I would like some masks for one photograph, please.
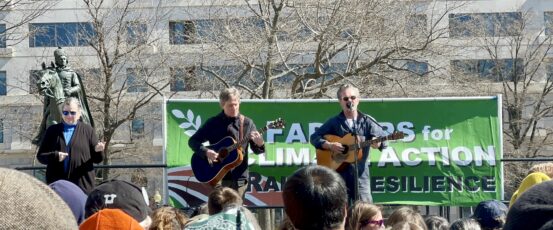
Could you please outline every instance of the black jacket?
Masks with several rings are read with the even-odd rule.
[[[59,161],[59,152],[66,152],[66,145],[63,133],[63,123],[52,125],[47,129],[41,145],[37,153],[37,158],[40,163],[47,165],[46,174],[46,180],[48,184],[56,181],[62,179],[70,181],[74,183],[78,186],[87,194],[95,187],[95,176],[93,164],[102,162],[104,157],[103,152],[95,152],[94,147],[98,143],[98,139],[94,130],[91,126],[85,123],[78,122],[72,137],[70,145],[70,159],[68,173],[64,172],[64,163]]]
[[[204,159],[207,148],[201,144],[206,141],[209,141],[210,144],[215,144],[225,137],[229,136],[233,137],[235,141],[239,140],[240,122],[239,116],[235,117],[227,117],[223,111],[217,115],[207,120],[205,124],[203,124],[189,140],[188,144],[195,154],[200,154]],[[242,147],[244,158],[240,165],[230,171],[222,180],[229,180],[248,179],[248,155],[247,153],[248,145],[250,145],[252,150],[257,154],[265,152],[264,146],[257,146],[251,139],[248,144],[246,141]],[[243,137],[245,138],[249,137],[250,133],[256,130],[256,126],[250,118],[244,116]]]

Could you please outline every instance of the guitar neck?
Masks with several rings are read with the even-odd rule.
[[[360,148],[364,148],[369,146],[375,143],[381,142],[389,140],[394,140],[391,135],[387,135],[389,136],[379,137],[375,139],[364,141],[359,144]]]
[[[227,148],[229,150],[227,151],[232,151],[236,149],[249,141],[250,139],[249,135],[246,136],[241,139],[243,140],[241,140],[232,145]],[[257,130],[260,134],[262,134],[269,128],[266,126],[262,128]]]

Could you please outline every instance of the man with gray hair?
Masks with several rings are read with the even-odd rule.
[[[343,143],[325,139],[325,135],[333,135],[339,137],[343,137],[350,133],[360,141],[369,140],[386,135],[382,128],[372,117],[357,110],[360,101],[358,89],[350,85],[341,85],[337,92],[338,100],[342,110],[339,114],[329,119],[311,135],[310,141],[313,146],[318,149],[328,150],[333,153],[341,153],[346,150]],[[368,162],[369,147],[362,148],[363,156],[357,161],[357,165],[351,164],[342,164],[339,170],[339,174],[345,181],[348,191],[349,204],[353,204],[358,199],[372,203],[372,198],[370,190],[369,160]],[[377,142],[371,145],[374,148],[381,150],[386,148],[386,143]],[[357,174],[355,174],[355,169],[357,169]]]
[[[244,197],[248,181],[248,153],[247,155],[248,145],[257,154],[265,152],[265,148],[264,141],[260,133],[256,129],[254,122],[249,118],[240,113],[240,93],[235,87],[222,89],[219,96],[219,100],[222,111],[215,116],[208,119],[190,138],[188,144],[195,154],[206,161],[216,163],[221,161],[219,153],[215,150],[201,144],[207,141],[212,145],[217,143],[227,137],[231,137],[237,142],[248,139],[244,141],[240,147],[243,152],[243,158],[239,165],[232,169],[222,177],[221,185],[226,187],[230,187],[236,190],[242,198]]]

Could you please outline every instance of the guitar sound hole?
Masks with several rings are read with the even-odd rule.
[[[221,162],[222,161],[228,156],[228,151],[226,150],[222,150],[218,152],[220,153],[219,154],[218,158]]]
[[[349,146],[345,145],[344,146],[343,145],[344,149],[341,153],[343,154],[347,154],[349,150]]]

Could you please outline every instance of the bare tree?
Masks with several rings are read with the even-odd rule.
[[[397,87],[400,92],[408,95],[412,92],[403,88],[406,81],[401,81],[400,76],[414,75],[428,75],[440,68],[427,65],[427,59],[445,54],[443,40],[447,39],[447,26],[443,25],[450,11],[459,7],[460,4],[447,5],[432,1],[331,1],[321,0],[315,1],[263,0],[252,3],[245,1],[246,8],[229,7],[225,8],[213,6],[209,14],[197,15],[200,19],[188,22],[195,30],[188,31],[191,44],[201,43],[202,55],[188,64],[195,67],[196,77],[202,81],[214,81],[220,86],[237,86],[248,92],[255,98],[291,97],[296,98],[311,98],[332,97],[333,93],[328,91],[338,84],[346,82],[362,86],[366,95],[383,87],[378,87],[378,82]]]
[[[494,92],[503,94],[504,150],[505,157],[536,157],[549,155],[546,150],[552,145],[550,124],[552,114],[551,93],[553,89],[551,61],[549,54],[553,46],[553,42],[547,31],[542,28],[537,29],[534,25],[530,24],[535,17],[543,17],[529,11],[525,12],[516,11],[512,12],[469,14],[458,14],[452,17],[450,27],[454,29],[457,36],[469,38],[475,50],[480,50],[482,54],[479,58],[452,61],[452,77],[461,77],[474,86],[482,92]],[[516,189],[521,181],[527,174],[529,164],[517,162],[506,164],[506,189],[508,194]]]
[[[91,38],[90,45],[94,51],[95,57],[99,64],[98,75],[88,77],[89,91],[89,99],[92,109],[96,115],[96,126],[102,130],[100,137],[106,142],[105,157],[104,164],[110,164],[111,155],[121,150],[112,149],[111,143],[117,130],[124,125],[128,124],[141,115],[141,110],[146,108],[151,103],[153,99],[160,96],[162,91],[169,86],[170,82],[163,78],[165,68],[168,68],[166,58],[162,51],[158,50],[160,37],[158,31],[162,22],[166,22],[166,13],[162,8],[162,0],[155,5],[144,7],[143,2],[131,0],[123,1],[97,1],[83,0],[85,7],[94,29],[94,34]],[[107,180],[109,171],[104,169],[103,177]]]

